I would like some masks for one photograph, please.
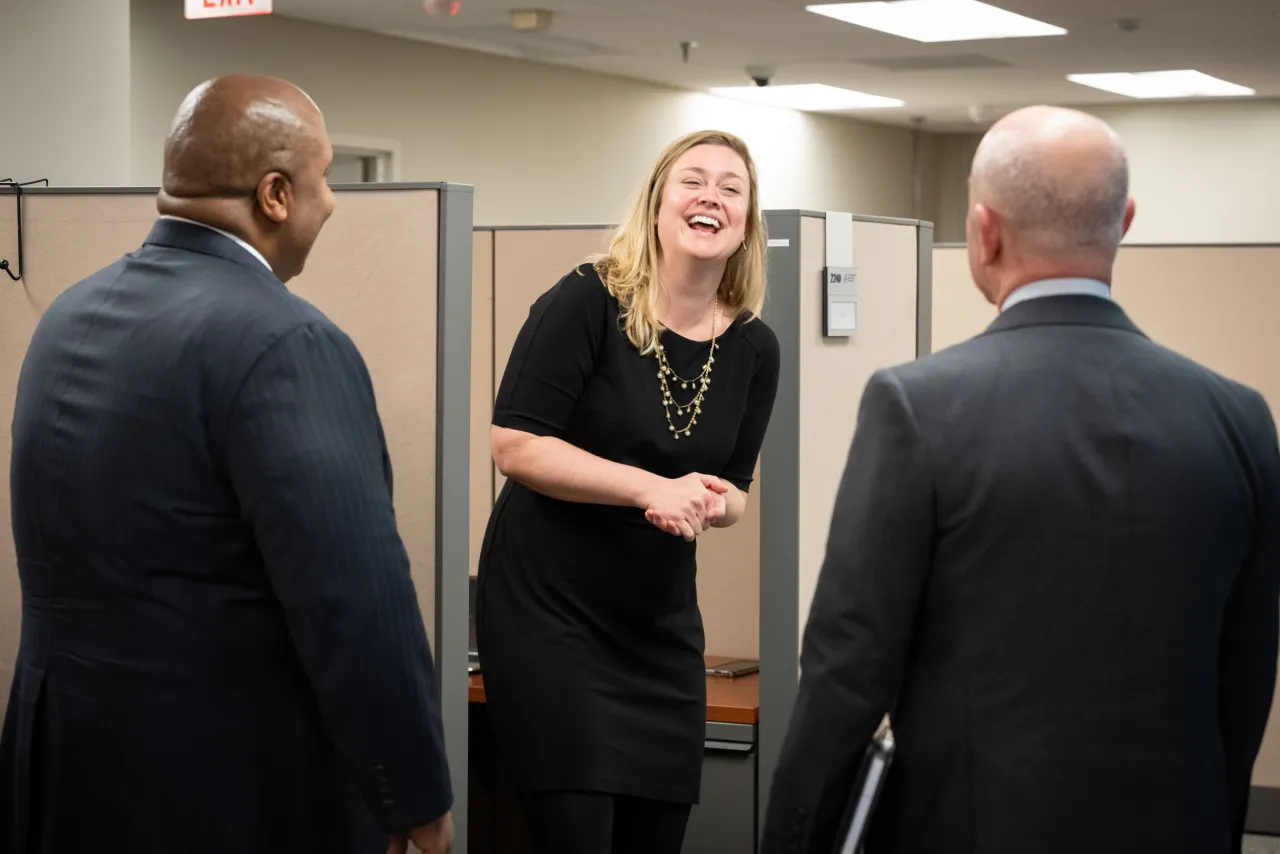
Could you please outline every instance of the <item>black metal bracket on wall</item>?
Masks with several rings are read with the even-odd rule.
[[[7,273],[13,281],[20,281],[23,276],[23,226],[22,203],[23,191],[25,187],[43,183],[48,186],[48,179],[39,179],[23,183],[6,178],[0,180],[0,188],[13,190],[16,200],[17,253],[16,258],[17,272],[15,273],[7,259],[0,259],[0,269]]]

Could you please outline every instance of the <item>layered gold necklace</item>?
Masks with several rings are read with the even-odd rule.
[[[701,407],[708,387],[718,345],[718,323],[720,315],[720,308],[717,294],[713,306],[712,335],[708,357],[699,374],[691,379],[682,378],[672,370],[663,346],[660,341],[655,344],[655,352],[659,367],[658,376],[663,394],[663,404],[670,431],[676,441],[682,436],[688,437],[702,411]],[[692,386],[695,392],[692,399],[683,404],[675,400],[671,389],[678,383],[682,390],[687,390]],[[677,418],[688,416],[682,428],[673,420],[671,411],[674,407]]]

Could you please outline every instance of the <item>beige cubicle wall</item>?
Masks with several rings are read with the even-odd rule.
[[[0,274],[0,539],[0,709],[8,700],[21,627],[21,595],[10,523],[9,464],[12,443],[11,422],[20,368],[33,332],[45,309],[67,286],[119,258],[122,253],[138,246],[151,228],[156,215],[154,196],[53,195],[31,192],[23,199],[24,243],[21,283]],[[13,269],[18,269],[15,198],[10,194],[0,194],[0,256],[8,259]]]
[[[437,320],[469,317],[470,258],[461,264],[457,249],[468,244],[471,228],[471,188],[445,184],[381,185],[378,189],[336,187],[337,208],[312,252],[305,272],[288,287],[316,305],[350,335],[365,358],[371,375],[395,473],[395,506],[422,610],[438,660],[451,656],[457,667],[440,669],[450,734],[450,761],[465,775],[465,591],[465,575],[447,580],[441,566],[463,567],[466,540],[436,533],[441,528],[437,491],[443,488],[444,460],[463,452],[457,442],[467,440],[467,416],[438,405],[437,386],[450,380],[444,372],[467,367],[437,334]],[[0,431],[0,470],[7,472],[11,448],[10,419],[20,367],[36,323],[54,298],[73,283],[140,247],[156,219],[155,190],[59,190],[29,191],[23,195],[23,280],[15,283],[0,275],[0,412],[6,427]],[[0,485],[0,641],[0,709],[8,695],[20,628],[20,590],[9,520],[8,477]],[[0,193],[0,255],[17,268],[16,201],[12,193]],[[453,283],[448,292],[437,286],[447,278]]]
[[[760,535],[761,555],[759,779],[761,799],[766,798],[795,697],[801,639],[824,556],[838,486],[847,461],[864,387],[874,371],[911,361],[928,347],[933,226],[925,222],[855,216],[847,227],[848,215],[833,215],[830,226],[834,237],[844,226],[852,229],[852,266],[857,272],[857,330],[849,337],[826,336],[824,322],[824,268],[848,263],[837,256],[828,259],[828,215],[817,211],[771,211],[765,215],[770,239],[769,299],[764,316],[777,335],[782,356],[779,392],[761,459],[762,493]]]
[[[504,483],[487,453],[491,405],[515,340],[535,300],[590,255],[606,251],[611,227],[603,225],[570,226],[477,228],[475,232],[473,273],[474,305],[479,312],[484,308],[479,291],[490,293],[488,322],[478,314],[473,321],[472,462],[471,573],[475,573],[490,506]],[[698,573],[699,599],[703,614],[708,655],[755,658],[758,654],[759,562],[759,499],[748,502],[747,516],[731,529],[709,531],[698,540]],[[484,356],[480,342],[489,341],[488,370],[474,360]],[[481,408],[479,400],[483,394],[490,405]],[[759,484],[751,490],[758,496]]]
[[[1225,375],[1258,389],[1280,420],[1280,366],[1274,324],[1280,313],[1280,246],[1163,246],[1123,245],[1118,254],[1113,283],[1113,296],[1147,336]],[[972,285],[963,247],[941,246],[933,250],[934,300],[933,335],[936,350],[981,333],[997,314]],[[1277,791],[1280,802],[1280,698],[1278,694],[1254,773],[1254,785]],[[1272,832],[1280,830],[1279,817],[1267,826]]]
[[[799,465],[800,483],[799,590],[797,629],[802,632],[823,558],[836,494],[852,438],[863,388],[875,370],[913,360],[916,356],[917,285],[917,224],[902,224],[854,220],[853,229],[854,257],[859,279],[859,329],[853,338],[824,337],[821,287],[802,287],[800,292],[799,407]],[[808,216],[801,221],[801,281],[820,282],[825,261],[825,220]]]
[[[1277,359],[1273,319],[1280,315],[1280,289],[1276,272],[1280,267],[1280,246],[1171,246],[1126,245],[1121,247],[1114,273],[1113,296],[1148,336],[1231,378],[1257,388],[1275,411],[1280,411],[1280,363]],[[940,246],[933,251],[934,282],[933,351],[981,333],[996,316],[996,310],[981,296],[971,281],[964,247]],[[1280,754],[1277,755],[1276,784],[1280,786]]]
[[[1123,245],[1119,251],[1114,276],[1113,296],[1148,336],[1226,375],[1259,389],[1275,412],[1280,410],[1280,362],[1277,358],[1272,320],[1280,308],[1280,289],[1275,271],[1280,268],[1280,246],[1185,246]],[[969,272],[966,251],[962,246],[938,246],[933,251],[934,285],[933,352],[981,333],[996,317],[996,309],[976,290]],[[1276,782],[1280,786],[1280,762]]]
[[[508,228],[492,230],[493,248],[493,392],[495,397],[515,340],[534,302],[589,255],[606,250],[609,231],[606,226],[582,226],[584,227]],[[493,469],[493,494],[495,498],[503,486],[503,476]]]
[[[472,358],[470,472],[469,573],[475,575],[490,510],[504,479],[493,465],[490,453],[490,424],[493,402],[514,340],[533,302],[587,255],[604,250],[609,228],[602,225],[546,227],[478,227],[473,230],[472,259]]]
[[[969,270],[967,251],[964,246],[936,246],[933,251],[933,283],[932,292],[933,308],[930,352],[938,352],[982,332],[996,317],[996,309],[986,300],[973,283]]]

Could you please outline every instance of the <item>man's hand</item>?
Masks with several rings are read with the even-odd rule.
[[[451,853],[454,833],[451,811],[430,824],[414,829],[406,836],[393,837],[387,849],[387,854],[407,854],[409,840],[411,839],[416,848],[424,854],[447,854]]]

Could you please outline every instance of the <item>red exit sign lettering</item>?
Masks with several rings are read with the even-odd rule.
[[[190,19],[205,19],[270,14],[272,10],[272,0],[185,0],[185,18]]]

